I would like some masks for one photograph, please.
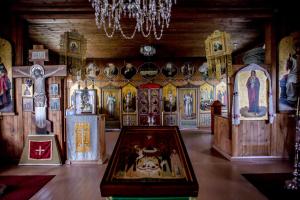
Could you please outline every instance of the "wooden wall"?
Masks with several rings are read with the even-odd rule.
[[[26,137],[29,134],[35,132],[34,117],[32,112],[23,112],[22,103],[22,84],[25,79],[23,78],[17,78],[13,80],[14,86],[14,98],[15,111],[11,113],[1,113],[0,118],[0,156],[1,160],[18,161],[21,155]],[[28,64],[28,55],[27,50],[32,48],[29,41],[27,31],[27,23],[23,20],[17,17],[11,17],[10,22],[5,31],[0,29],[0,36],[3,35],[7,37],[3,37],[12,43],[13,51],[13,65],[20,65]],[[47,80],[46,85],[48,85],[55,82],[59,84],[61,93],[61,111],[50,111],[48,106],[47,119],[52,120],[53,132],[58,136],[58,140],[63,153],[65,148],[64,137],[63,133],[64,127],[64,120],[63,116],[64,110],[64,80],[59,77],[52,77]]]
[[[214,134],[213,145],[218,148],[225,152],[226,154],[231,155],[232,149],[231,130],[230,132],[231,126],[231,125],[227,117],[220,116],[216,115],[214,119],[215,120],[214,123],[215,124],[214,129]]]
[[[234,140],[235,151],[233,153],[232,151],[232,156],[270,156],[271,136],[272,132],[271,129],[271,125],[266,123],[266,121],[241,121],[241,122],[239,126],[234,126],[232,130],[232,134],[235,135]],[[276,135],[276,133],[272,134]]]

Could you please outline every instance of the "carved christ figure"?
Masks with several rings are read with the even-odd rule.
[[[46,105],[47,105],[46,101],[45,82],[45,78],[47,78],[53,75],[59,71],[64,69],[64,67],[60,67],[55,70],[54,71],[47,74],[46,75],[44,69],[41,65],[35,64],[31,66],[30,70],[30,74],[27,73],[19,69],[14,70],[26,76],[32,78],[34,81],[34,96],[35,112],[35,116],[36,126],[39,128],[45,128],[46,126]]]

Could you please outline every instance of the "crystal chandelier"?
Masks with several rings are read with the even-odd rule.
[[[96,24],[99,29],[103,28],[105,32],[107,37],[111,38],[116,31],[120,31],[123,37],[127,39],[131,39],[135,36],[136,32],[140,32],[144,37],[148,37],[151,33],[153,31],[155,39],[160,40],[162,36],[164,28],[168,28],[169,26],[171,14],[171,10],[173,2],[176,4],[176,0],[89,0],[95,10],[95,14]],[[130,35],[125,34],[122,27],[121,22],[121,17],[132,19],[136,21],[135,27]]]

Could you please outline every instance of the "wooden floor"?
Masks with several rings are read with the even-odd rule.
[[[292,171],[292,164],[286,161],[264,161],[232,162],[226,160],[210,149],[212,137],[209,133],[205,133],[196,131],[188,131],[184,130],[182,134],[199,183],[199,194],[198,199],[203,200],[265,200],[266,198],[240,175],[242,173],[273,173],[288,172]],[[74,200],[81,199],[87,200],[102,199],[99,187],[100,182],[107,164],[102,165],[75,165],[69,166],[67,165],[56,167],[49,166],[43,167],[21,166],[23,167],[13,166],[0,170],[0,175],[38,175],[43,174],[56,175],[53,179],[31,198],[35,200],[48,199],[70,199]],[[115,143],[118,136],[118,132],[107,132],[107,146],[108,154],[111,154]]]

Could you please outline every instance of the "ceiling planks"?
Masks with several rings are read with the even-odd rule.
[[[141,45],[147,44],[151,44],[157,47],[157,57],[205,57],[204,40],[215,30],[225,31],[231,34],[233,43],[238,43],[236,51],[243,49],[251,44],[261,40],[264,33],[264,24],[271,19],[273,12],[268,0],[231,0],[230,7],[228,7],[228,1],[224,0],[190,0],[180,1],[173,7],[171,20],[169,29],[165,29],[162,39],[158,41],[152,37],[144,38],[138,33],[133,40],[129,40],[123,39],[118,32],[112,39],[107,38],[102,30],[98,30],[95,24],[93,11],[90,6],[88,0],[52,0],[48,1],[26,0],[21,0],[13,6],[13,11],[22,16],[28,21],[29,29],[29,36],[33,41],[43,44],[48,48],[59,53],[59,46],[60,36],[66,31],[76,29],[87,38],[87,57],[92,58],[118,58],[135,57],[139,56],[139,49]],[[132,30],[126,21],[123,30],[130,33]]]

